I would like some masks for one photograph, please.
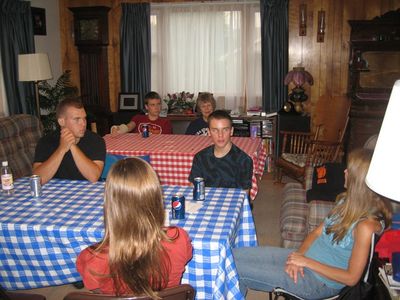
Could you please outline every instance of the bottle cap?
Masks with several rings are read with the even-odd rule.
[[[8,165],[8,161],[3,161],[2,164],[3,167],[7,167]]]

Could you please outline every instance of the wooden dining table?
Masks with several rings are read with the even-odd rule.
[[[147,138],[143,138],[140,134],[126,133],[128,134],[110,135],[103,136],[106,143],[107,153],[119,155],[134,156],[149,155],[151,164],[160,178],[161,184],[170,185],[188,186],[191,184],[188,179],[191,170],[193,157],[201,150],[212,144],[211,137],[206,136],[184,135],[171,135],[167,134],[153,135]],[[250,190],[250,197],[253,201],[256,196],[258,189],[258,179],[263,175],[267,154],[261,138],[239,137],[232,137],[232,142],[249,155],[253,162],[253,167],[252,186]]]

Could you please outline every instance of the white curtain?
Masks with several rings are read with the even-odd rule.
[[[261,48],[259,2],[241,3],[201,3],[151,5],[152,63],[151,89],[157,91],[163,96],[167,94],[184,91],[198,94],[198,92],[212,92],[217,100],[227,109],[237,110],[256,105],[261,106]]]

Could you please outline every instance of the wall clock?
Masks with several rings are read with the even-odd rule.
[[[111,9],[108,7],[99,6],[95,7],[76,7],[68,8],[74,13],[74,23],[75,45],[79,46],[84,45],[108,45],[108,11]]]

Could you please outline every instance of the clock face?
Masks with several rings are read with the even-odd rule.
[[[79,21],[79,26],[80,40],[87,41],[95,41],[99,40],[99,20],[97,19],[82,19],[80,20]]]

